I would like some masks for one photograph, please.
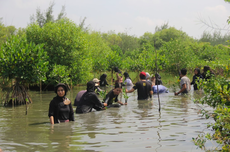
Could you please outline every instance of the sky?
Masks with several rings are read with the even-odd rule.
[[[48,8],[51,2],[55,2],[54,9],[54,14],[56,18],[63,5],[65,8],[66,16],[77,24],[85,17],[86,17],[85,25],[90,27],[91,30],[103,32],[114,31],[115,33],[122,32],[139,37],[143,35],[146,32],[155,33],[155,27],[163,25],[164,23],[168,23],[169,25],[185,32],[190,36],[194,38],[198,38],[202,35],[203,31],[213,32],[213,29],[208,27],[201,22],[201,20],[205,20],[210,25],[220,28],[227,29],[230,25],[227,24],[227,20],[230,15],[230,3],[227,3],[223,0],[51,0],[53,1],[45,0],[0,0],[0,17],[5,25],[12,25],[18,28],[20,27],[25,28],[30,22],[30,16],[36,13],[36,9],[39,8],[44,11]],[[223,34],[230,31],[223,30]]]

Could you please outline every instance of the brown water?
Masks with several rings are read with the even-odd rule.
[[[145,151],[166,152],[170,151],[177,152],[183,151],[194,152],[202,150],[196,148],[192,141],[192,137],[196,137],[203,130],[210,132],[206,129],[206,123],[212,122],[212,118],[207,120],[198,115],[201,105],[194,104],[192,100],[193,96],[200,96],[199,93],[192,93],[188,96],[176,96],[172,93],[164,94],[160,95],[162,109],[159,114],[157,96],[154,94],[152,101],[137,101],[137,95],[135,92],[130,95],[127,106],[123,106],[119,108],[111,108],[103,111],[93,112],[86,114],[75,114],[75,122],[56,124],[53,126],[50,125],[48,115],[48,108],[50,100],[55,96],[54,92],[45,92],[41,94],[38,92],[30,92],[32,96],[33,104],[29,105],[28,115],[25,115],[25,106],[21,106],[13,108],[0,107],[0,147],[4,152],[11,151],[99,151],[105,151],[112,152],[123,151],[128,152]],[[71,91],[68,96],[73,103],[75,97],[78,91],[86,88],[82,87]],[[207,146],[213,146],[208,144]]]

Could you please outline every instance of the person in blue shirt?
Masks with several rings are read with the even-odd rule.
[[[169,93],[168,88],[166,88],[166,87],[161,84],[163,83],[159,83],[158,85],[158,89],[159,93],[168,93],[168,91]],[[152,87],[153,93],[157,93],[157,85],[155,85],[156,79],[157,78],[153,76],[151,79],[152,83]]]

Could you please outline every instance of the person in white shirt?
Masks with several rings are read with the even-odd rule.
[[[190,83],[190,79],[186,76],[187,72],[187,69],[183,68],[182,70],[181,68],[180,78],[181,76],[180,85],[181,90],[179,92],[175,92],[175,95],[177,95],[181,93],[182,94],[188,93],[189,92],[191,88]]]

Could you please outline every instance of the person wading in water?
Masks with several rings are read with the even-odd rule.
[[[68,98],[65,97],[68,90],[68,88],[65,84],[61,83],[60,83],[55,86],[55,92],[57,95],[57,96],[53,98],[53,99],[50,103],[49,107],[49,111],[48,115],[50,119],[50,123],[53,124],[57,123],[64,122],[74,121],[74,114],[71,102]]]
[[[146,100],[150,97],[152,97],[153,92],[151,88],[151,84],[150,83],[146,81],[146,74],[145,72],[141,72],[139,75],[140,79],[140,81],[136,83],[134,87],[130,90],[127,90],[126,88],[126,93],[130,93],[137,89],[138,93],[138,100]]]

